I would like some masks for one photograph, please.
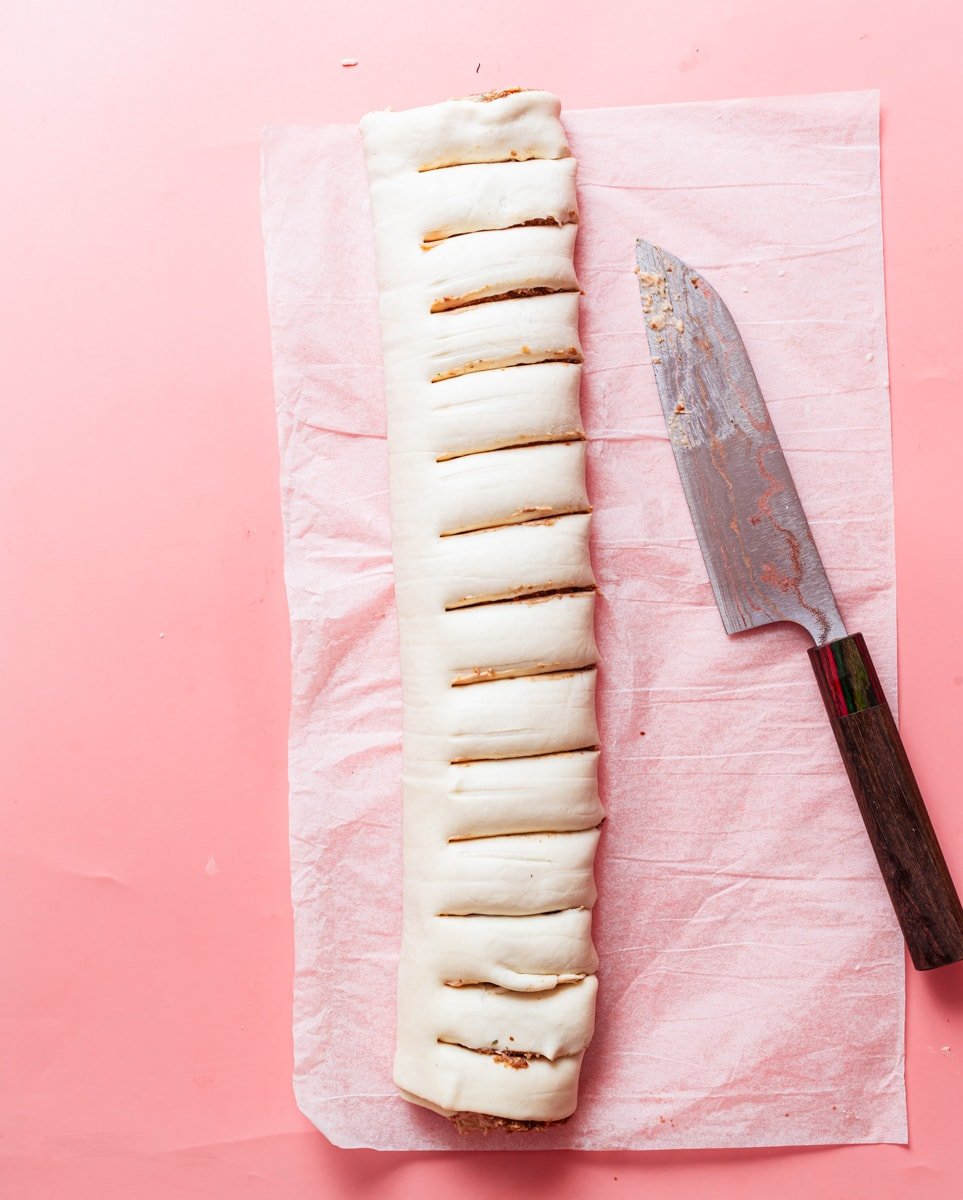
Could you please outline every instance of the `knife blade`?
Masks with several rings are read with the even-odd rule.
[[[726,633],[735,634],[777,622],[793,622],[804,627],[815,641],[809,656],[837,743],[915,968],[925,970],[963,960],[963,910],[862,634],[848,635],[740,333],[725,303],[703,275],[666,251],[639,238],[636,245],[636,267],[646,336],[669,438],[696,533]]]

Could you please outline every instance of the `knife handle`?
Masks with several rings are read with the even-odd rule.
[[[809,656],[849,778],[915,968],[927,970],[963,960],[963,911],[896,726],[862,635],[857,633],[809,650]]]

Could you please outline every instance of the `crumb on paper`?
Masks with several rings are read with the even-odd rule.
[[[480,70],[481,63],[480,62],[476,65],[476,69],[475,73],[478,74]]]
[[[160,639],[164,639],[166,635],[165,634],[164,632],[160,632],[158,635],[159,640]]]
[[[354,58],[343,58],[341,61],[341,66],[345,68],[349,68],[354,67],[358,65],[358,59]]]
[[[945,1055],[949,1055],[951,1052],[951,1048],[948,1044],[941,1047],[941,1052]]]

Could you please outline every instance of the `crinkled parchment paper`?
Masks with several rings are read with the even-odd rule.
[[[600,656],[599,707],[607,820],[597,867],[601,892],[595,926],[601,961],[598,1030],[585,1062],[579,1110],[566,1126],[526,1137],[459,1138],[442,1119],[399,1100],[390,1078],[400,887],[400,699],[389,536],[386,451],[372,243],[360,143],[354,128],[273,128],[264,141],[263,208],[280,442],[293,665],[290,746],[290,826],[297,951],[294,1025],[297,1093],[302,1110],[338,1145],[385,1148],[654,1148],[905,1141],[902,943],[812,678],[803,631],[780,626],[730,639],[723,633],[667,439],[642,329],[632,255],[636,235],[663,244],[706,275],[727,301],[742,331],[849,629],[866,634],[888,693],[895,699],[895,612],[891,472],[875,92],[568,113],[565,121],[579,166],[584,412],[590,443]]]

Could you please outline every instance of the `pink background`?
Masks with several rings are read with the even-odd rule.
[[[528,1194],[702,1196],[951,1197],[960,1160],[962,966],[908,981],[908,1065],[911,1147],[635,1154],[384,1155],[333,1150],[296,1110],[290,1086],[291,920],[288,899],[285,766],[288,667],[272,388],[258,208],[258,157],[261,125],[352,120],[368,107],[401,106],[519,80],[557,91],[568,108],[879,86],[883,105],[883,195],[894,434],[903,731],[956,877],[963,882],[963,815],[956,803],[963,702],[963,641],[958,632],[963,476],[952,440],[963,436],[963,352],[955,287],[963,262],[957,210],[963,175],[955,134],[963,13],[953,0],[909,10],[861,0],[759,5],[757,0],[693,0],[681,5],[595,4],[563,21],[558,8],[500,0],[477,6],[355,0],[332,13],[311,2],[19,2],[0,16],[4,188],[0,191],[0,343],[2,388],[0,590],[3,838],[0,844],[0,1191],[15,1197],[304,1197]]]

